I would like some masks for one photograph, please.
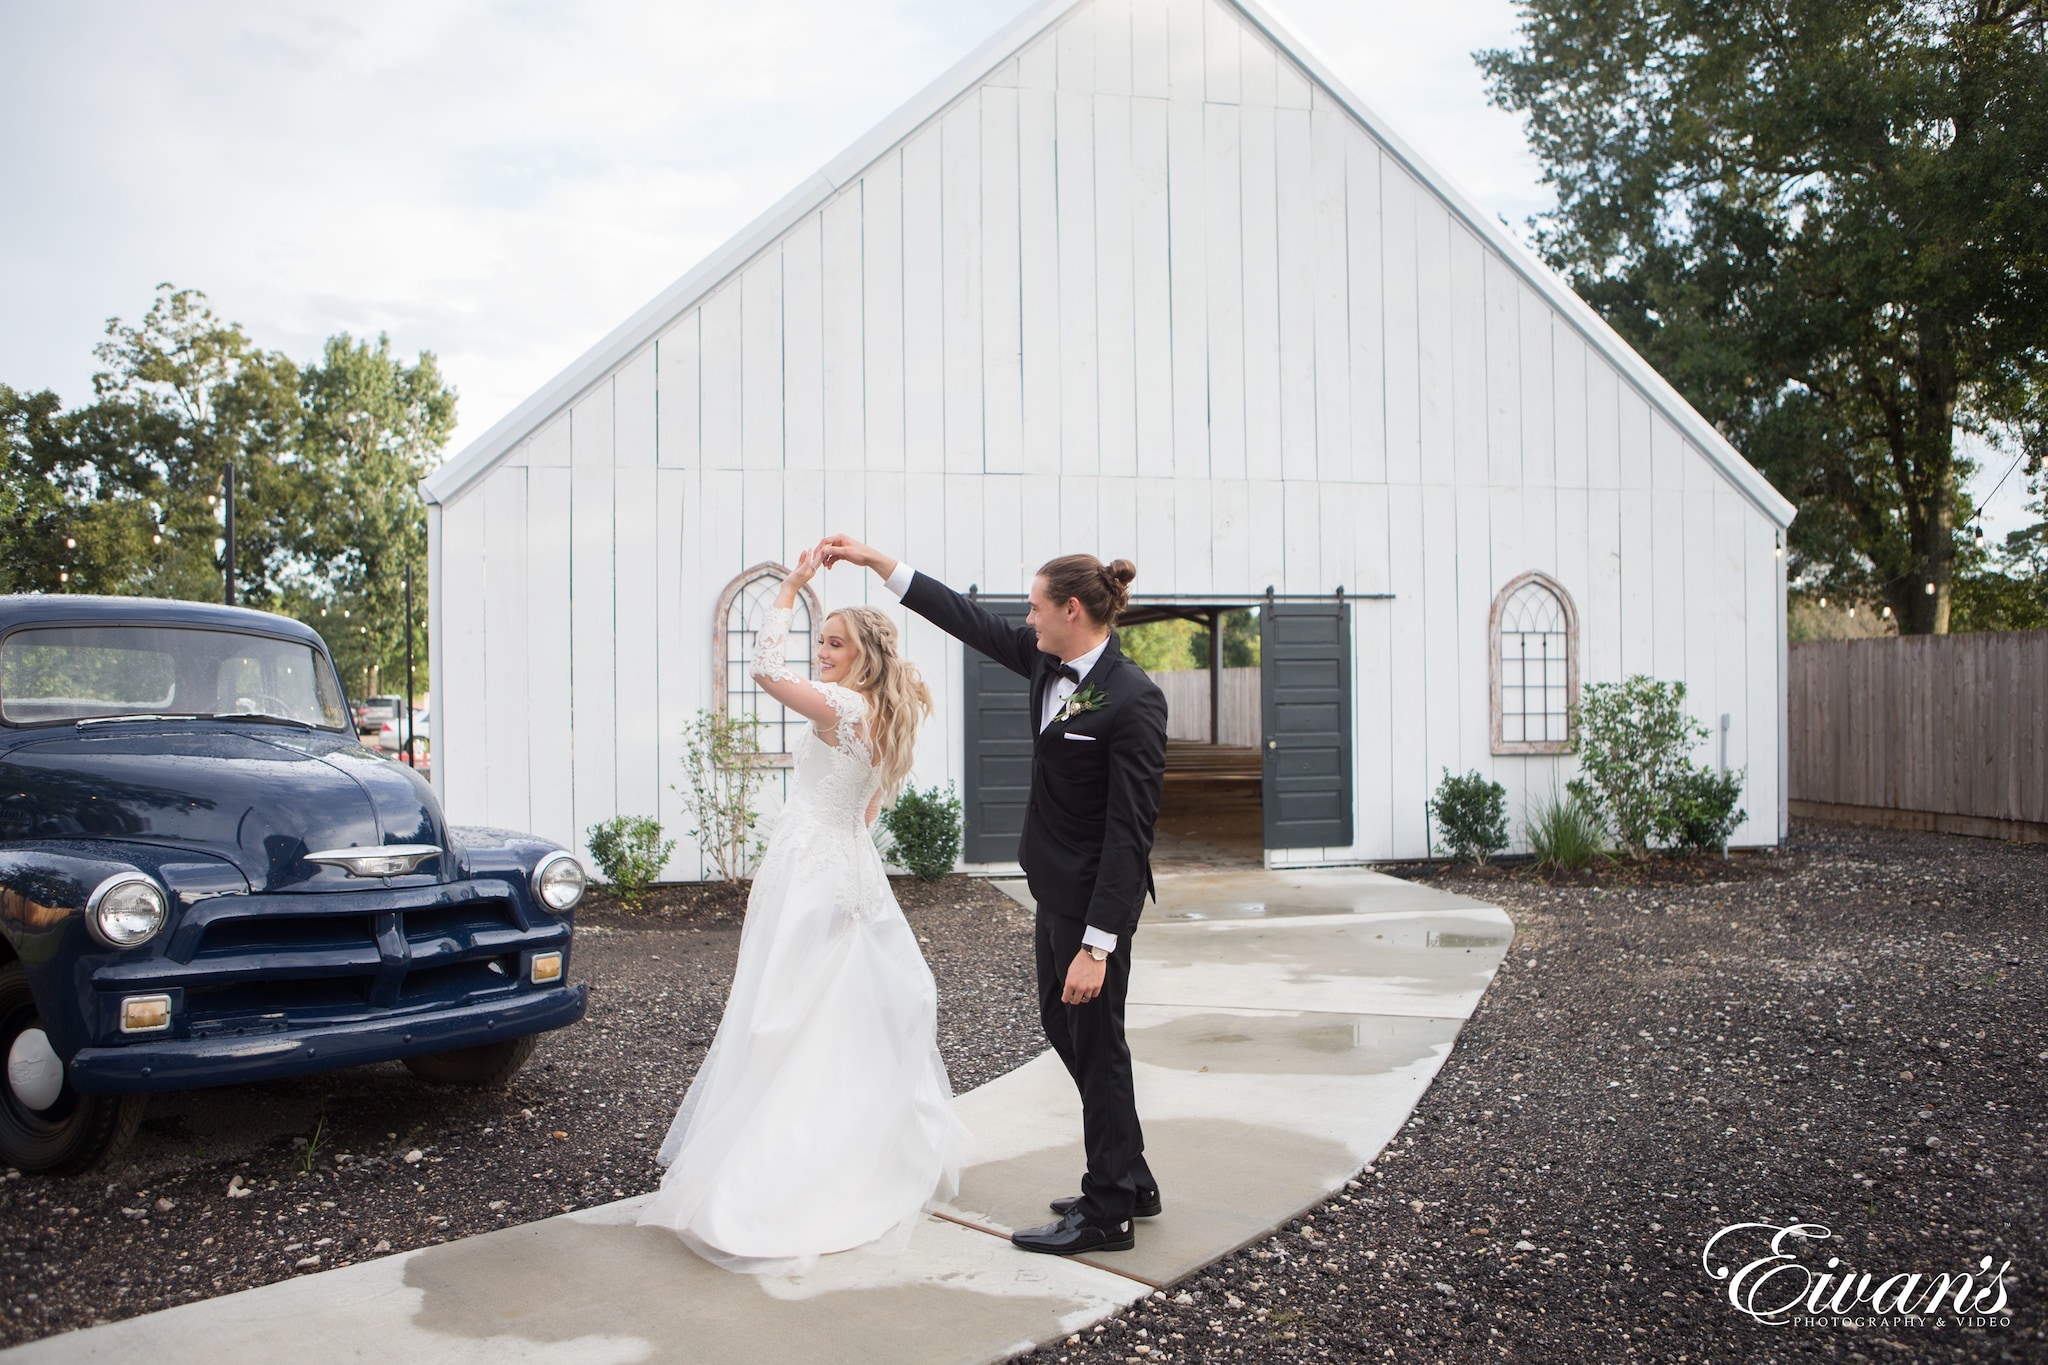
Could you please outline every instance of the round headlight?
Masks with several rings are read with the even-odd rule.
[[[109,878],[94,891],[87,904],[86,920],[89,930],[102,942],[117,949],[135,947],[149,940],[163,927],[167,917],[167,901],[153,880],[139,873],[121,873]]]
[[[576,905],[585,891],[586,877],[578,861],[569,853],[557,852],[545,857],[535,871],[533,879],[536,895],[549,908],[556,911],[565,911]]]

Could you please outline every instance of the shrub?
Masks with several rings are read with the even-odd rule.
[[[1561,799],[1554,790],[1551,795],[1536,806],[1532,816],[1525,821],[1526,836],[1538,867],[1579,870],[1597,859],[1607,859],[1604,825],[1598,813],[1576,794],[1568,794]]]
[[[909,870],[922,881],[935,881],[951,872],[957,861],[962,840],[961,805],[950,781],[943,792],[935,785],[924,793],[907,786],[879,820],[889,837],[888,859]]]
[[[625,906],[636,906],[673,851],[676,840],[661,840],[662,826],[653,817],[621,815],[588,827],[588,848],[615,897]]]
[[[1682,850],[1719,849],[1725,858],[1727,840],[1747,814],[1736,806],[1743,788],[1745,768],[1723,773],[1704,766],[1691,766],[1674,782],[1660,825],[1660,833],[1667,844]]]
[[[1442,832],[1444,844],[1454,856],[1484,864],[1489,856],[1506,848],[1509,844],[1507,821],[1504,806],[1505,788],[1474,770],[1463,777],[1451,777],[1446,766],[1437,794],[1426,803]]]
[[[686,750],[683,758],[688,788],[673,786],[696,825],[690,831],[710,868],[728,882],[747,877],[761,848],[752,835],[758,819],[753,800],[765,773],[756,761],[760,753],[756,720],[753,716],[701,709],[685,731]]]
[[[1567,784],[1568,789],[1613,828],[1622,847],[1637,859],[1669,822],[1668,806],[1690,767],[1686,754],[1693,744],[1708,737],[1708,727],[1684,713],[1684,682],[1667,683],[1638,674],[1618,683],[1586,684],[1573,716],[1582,771]]]

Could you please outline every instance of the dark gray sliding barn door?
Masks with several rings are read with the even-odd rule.
[[[1335,600],[1327,603],[1266,603],[1261,609],[1262,724],[1264,844],[1269,849],[1347,846],[1354,842],[1349,604]]]
[[[983,863],[1015,862],[1031,778],[1034,732],[1029,719],[1029,681],[971,648],[964,648],[964,730],[963,861]],[[982,604],[997,615],[1022,623],[1029,604],[1021,600],[982,599]]]

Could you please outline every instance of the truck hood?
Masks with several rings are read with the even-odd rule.
[[[307,863],[306,853],[348,847],[406,843],[450,847],[446,825],[431,788],[416,772],[359,745],[352,737],[255,723],[141,722],[66,731],[20,745],[0,756],[0,833],[12,838],[122,838],[203,851],[234,861],[258,893],[365,885],[339,868]],[[454,858],[445,855],[398,882],[444,879],[453,872]]]

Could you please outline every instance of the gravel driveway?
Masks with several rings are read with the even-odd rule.
[[[2048,1265],[2048,1093],[2048,847],[1797,820],[1785,852],[1647,865],[1627,881],[1549,886],[1526,869],[1386,868],[1501,904],[1517,923],[1515,946],[1404,1133],[1347,1191],[1134,1313],[1028,1358],[1036,1365],[1062,1361],[2037,1361],[2048,1359],[2043,1267]],[[1823,1223],[1845,1268],[1874,1274],[1960,1272],[2009,1260],[2007,1325],[1761,1326],[1741,1316],[1701,1267],[1704,1242],[1726,1223]]]
[[[592,985],[590,1010],[580,1025],[546,1035],[509,1090],[492,1094],[425,1087],[396,1062],[260,1085],[153,1097],[138,1140],[113,1169],[62,1181],[0,1172],[0,1346],[554,1214],[654,1189],[661,1173],[652,1158],[717,1025],[735,961],[743,900],[735,887],[659,887],[651,905],[629,917],[595,891],[580,914],[571,975]],[[1012,1069],[1044,1049],[1026,971],[1031,942],[1029,914],[984,881],[956,876],[928,886],[901,877],[893,882],[941,989],[940,1042],[956,1090],[969,1089]]]
[[[2048,905],[2048,848],[1798,821],[1784,853],[1650,865],[1583,885],[1547,884],[1524,869],[1389,868],[1502,904],[1518,924],[1513,951],[1403,1135],[1351,1189],[1160,1298],[1031,1361],[2038,1360],[2048,1357],[2041,1288],[2048,1223],[2041,1156],[2048,1120],[2042,906]],[[664,888],[654,908],[630,918],[595,907],[585,914],[574,970],[595,986],[587,1022],[549,1037],[507,1094],[430,1091],[396,1065],[155,1101],[141,1139],[117,1171],[59,1183],[9,1175],[0,1188],[0,1345],[652,1189],[652,1154],[717,1021],[738,941],[732,888]],[[1825,1223],[1850,1269],[1933,1273],[2010,1260],[2006,1326],[1759,1326],[1740,1316],[1700,1266],[1703,1242],[1725,1223]],[[942,989],[941,1041],[957,1089],[979,1085],[1042,1050],[1027,984],[1028,919],[986,884],[955,877],[930,888],[896,882]]]

